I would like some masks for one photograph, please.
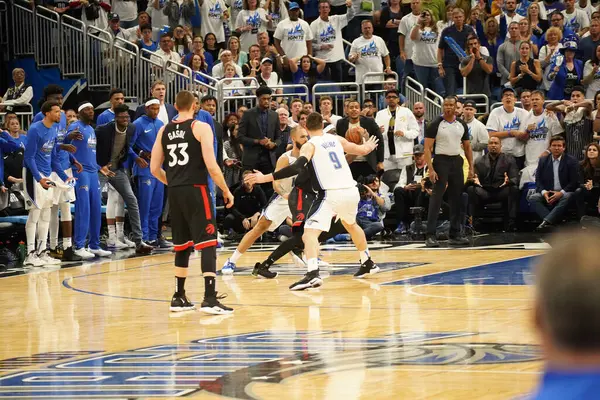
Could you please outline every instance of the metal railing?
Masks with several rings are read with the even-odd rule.
[[[256,96],[250,92],[251,90],[259,87],[259,84],[256,78],[250,77],[244,77],[242,78],[228,78],[227,81],[235,81],[248,82],[246,89],[246,93],[242,95],[225,95],[229,89],[224,87],[224,80],[220,80],[217,84],[217,99],[219,99],[218,109],[220,109],[216,116],[223,119],[225,115],[236,112],[237,109],[242,105],[246,106],[249,108],[256,106]]]
[[[408,76],[406,80],[405,87],[405,93],[406,100],[405,105],[410,108],[417,102],[424,102],[424,96],[425,90],[423,85],[416,80],[409,76]]]
[[[12,13],[12,24],[13,28],[12,37],[12,44],[15,57],[30,56],[34,56],[34,48],[36,40],[34,27],[35,25],[35,15],[28,2],[21,2],[17,3],[16,0],[11,7]]]
[[[165,65],[165,71],[164,80],[167,85],[167,89],[165,101],[174,104],[177,93],[183,90],[192,90],[192,71],[190,67],[168,60]]]
[[[150,87],[155,80],[162,79],[164,75],[164,61],[159,57],[154,55],[154,53],[142,48],[140,52],[140,57],[138,61],[139,82],[140,90],[140,101],[145,101],[143,100],[150,95]]]
[[[60,16],[59,14],[44,7],[36,6],[35,20],[36,22],[34,26],[35,34],[34,36],[36,41],[34,45],[35,61],[39,67],[54,67],[59,65],[60,57]]]
[[[0,125],[3,125],[5,121],[5,117],[8,112],[7,107],[17,107],[17,111],[9,111],[12,113],[16,114],[22,129],[27,130],[30,125],[33,118],[33,106],[30,104],[21,104],[17,105],[2,103],[0,103],[0,107],[4,110],[0,114]]]
[[[488,96],[484,94],[470,94],[466,95],[460,95],[459,98],[464,104],[464,100],[471,100],[475,101],[476,105],[476,114],[481,115],[489,113],[490,109]]]
[[[424,94],[425,115],[425,119],[430,121],[436,118],[442,114],[443,97],[438,94],[430,89],[426,88]]]
[[[82,21],[71,17],[67,15],[61,15],[59,28],[60,32],[60,56],[59,61],[61,71],[64,77],[84,76],[85,72],[86,36],[86,27]]]
[[[9,38],[8,13],[8,7],[6,1],[0,1],[0,46],[7,46],[9,43]]]
[[[281,85],[268,86],[273,90],[272,97],[274,100],[283,99],[290,97],[298,98],[303,101],[306,102],[310,100],[310,91],[307,85],[301,84],[285,84]],[[276,92],[281,89],[282,93],[278,93]],[[298,90],[301,89],[301,91]]]
[[[85,68],[87,81],[87,85],[90,90],[97,89],[109,90],[112,86],[115,61],[112,55],[113,39],[110,33],[91,26],[86,26],[86,47]]]
[[[378,88],[371,88],[367,89],[367,86],[376,85],[392,84],[393,82],[395,89],[399,82],[399,78],[397,73],[393,71],[390,75],[384,72],[369,72],[363,75],[363,82],[361,86],[361,90],[363,102],[367,98],[367,94],[369,94],[371,98],[377,98],[381,94],[386,92],[386,88],[382,86]],[[378,80],[370,81],[366,84],[364,82],[371,78],[376,78],[374,77],[382,78]],[[394,76],[395,80],[393,81],[386,81],[386,77],[390,76]]]
[[[321,96],[328,96],[332,98],[333,106],[332,113],[338,115],[344,115],[344,101],[351,98],[355,98],[361,101],[361,85],[355,82],[346,82],[344,83],[317,83],[312,88],[312,101],[314,110],[318,110],[319,100]]]
[[[113,52],[112,57],[114,61],[113,78],[113,87],[117,87],[123,89],[127,98],[133,98],[137,100],[141,100],[141,88],[138,80],[139,72],[138,74],[139,51],[137,46],[121,38],[114,38]]]

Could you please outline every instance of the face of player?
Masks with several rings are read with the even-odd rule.
[[[146,107],[146,114],[149,118],[154,119],[156,119],[157,118],[160,111],[160,106],[156,104],[152,104],[152,105]]]
[[[121,93],[116,93],[110,98],[110,102],[113,109],[119,105],[123,104],[125,100],[125,98],[123,94]]]
[[[331,101],[327,99],[328,100],[325,100],[321,101],[320,108],[321,112],[326,114],[330,114],[332,110],[332,105]]]
[[[347,113],[350,119],[354,120],[359,119],[361,110],[360,105],[358,102],[352,102],[348,104],[347,109]]]
[[[61,111],[60,107],[57,106],[53,106],[50,111],[46,113],[45,117],[49,119],[51,123],[56,123],[60,122],[61,115]],[[93,108],[92,110],[90,106],[89,109],[91,109],[92,113],[92,119],[93,117]]]
[[[292,140],[295,144],[296,148],[300,149],[304,143],[305,144],[308,140],[308,134],[306,130],[304,129],[297,129],[295,130],[296,134],[292,136]]]
[[[263,110],[268,110],[270,107],[271,97],[272,96],[268,94],[264,94],[258,98],[258,103],[259,107]]]
[[[531,101],[530,101],[532,108],[535,113],[539,114],[543,112],[544,106],[544,98],[538,94],[534,94],[532,95],[531,96]]]
[[[10,133],[17,133],[21,128],[20,129],[20,124],[17,118],[12,118],[8,123],[8,129]]]
[[[576,103],[578,103],[584,100],[585,99],[585,95],[579,91],[578,90],[574,90],[571,95],[571,102]]]
[[[496,155],[500,153],[501,149],[501,142],[499,138],[495,137],[490,137],[488,143],[488,150],[490,154]]]
[[[465,120],[470,121],[474,118],[476,110],[473,107],[469,106],[467,107],[463,107],[463,116]]]
[[[166,87],[161,84],[157,84],[152,90],[152,96],[156,98],[163,104],[164,100],[166,93]]]
[[[209,101],[205,101],[202,105],[203,109],[209,113],[214,116],[214,115],[216,111],[216,102],[213,100],[207,100]]]
[[[120,127],[126,127],[128,126],[130,121],[130,117],[128,112],[122,112],[116,115],[115,116],[115,120],[116,124]]]
[[[94,116],[94,111],[93,107],[86,107],[80,111],[80,120],[84,122],[89,124],[93,120]]]
[[[61,94],[52,94],[54,95],[49,95],[46,100],[49,101],[55,101],[59,103],[60,107],[62,107],[63,101],[63,95]]]

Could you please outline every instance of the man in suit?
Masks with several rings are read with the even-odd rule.
[[[270,104],[272,91],[269,87],[261,86],[256,90],[257,102],[257,106],[249,110],[244,113],[239,124],[238,138],[244,149],[243,153],[242,162],[243,168],[252,170],[256,169],[265,174],[273,172],[276,162],[276,149],[280,144],[281,139],[278,133],[278,128],[279,122],[277,113],[270,110]]]
[[[374,135],[379,141],[379,145],[375,151],[366,156],[348,156],[353,158],[349,161],[352,174],[355,179],[361,176],[366,177],[369,175],[379,173],[384,171],[384,151],[383,138],[379,127],[373,118],[369,118],[361,115],[361,106],[357,99],[351,99],[347,104],[347,116],[343,118],[336,123],[336,131],[338,135],[345,137],[347,131],[351,128],[359,127],[362,131],[363,136],[365,140]]]
[[[171,121],[176,117],[178,113],[174,106],[170,104],[165,103],[166,89],[166,85],[162,80],[157,80],[152,84],[151,89],[151,97],[158,99],[160,103],[160,107],[159,112],[158,119],[165,125]],[[141,104],[136,110],[134,120],[136,120],[142,116],[146,114],[146,108],[144,104]]]
[[[518,182],[518,169],[514,157],[501,152],[502,147],[500,138],[494,137],[490,137],[488,143],[488,153],[478,159],[475,163],[474,185],[468,187],[467,191],[469,198],[470,215],[475,215],[475,211],[479,209],[481,205],[499,201],[503,203],[506,215],[504,219],[506,230],[514,230],[519,197]]]
[[[572,156],[565,153],[565,139],[561,136],[556,136],[550,139],[550,154],[540,159],[536,173],[536,193],[530,197],[530,202],[536,213],[543,219],[541,224],[537,228],[538,231],[546,231],[559,221],[567,210],[568,206],[577,194],[576,191],[579,185],[578,164],[576,159]]]

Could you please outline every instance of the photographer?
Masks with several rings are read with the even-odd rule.
[[[364,183],[358,185],[360,197],[357,214],[357,224],[364,230],[366,238],[369,240],[384,229],[383,220],[385,217],[385,213],[391,209],[391,200],[389,194],[386,192],[387,186],[381,187],[381,183],[379,179],[376,175],[370,175],[365,178]],[[380,194],[380,188],[383,190]]]

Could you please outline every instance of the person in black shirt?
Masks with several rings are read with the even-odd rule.
[[[234,191],[234,202],[235,206],[231,208],[230,213],[226,217],[223,223],[223,227],[227,232],[232,230],[238,233],[244,233],[252,229],[257,223],[260,217],[261,210],[265,207],[267,200],[264,192],[260,186],[245,182]],[[252,172],[248,170],[244,172],[243,177]]]

